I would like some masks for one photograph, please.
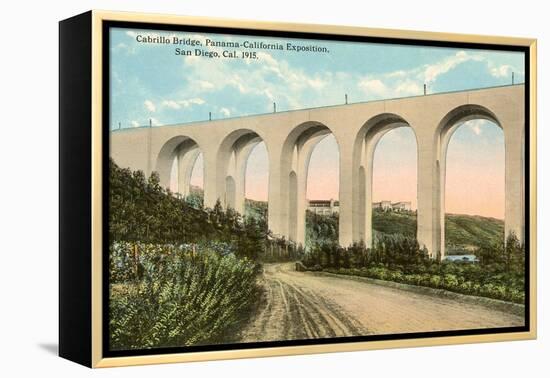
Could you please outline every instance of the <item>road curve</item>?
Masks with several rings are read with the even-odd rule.
[[[240,342],[251,342],[317,338],[379,334],[390,334],[450,330],[520,326],[524,324],[524,317],[489,308],[480,304],[467,303],[459,300],[434,296],[352,280],[345,277],[333,277],[317,275],[313,273],[295,271],[293,262],[280,264],[265,264],[262,283],[265,289],[262,302],[249,324],[241,333]]]

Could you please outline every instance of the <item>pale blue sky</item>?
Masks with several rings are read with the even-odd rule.
[[[344,103],[344,94],[348,94],[349,102],[354,102],[420,95],[426,82],[429,93],[434,93],[510,84],[513,71],[516,83],[524,82],[524,58],[522,53],[349,42],[300,40],[293,39],[156,31],[113,28],[111,34],[111,128],[145,126],[151,119],[154,126],[206,120],[210,111],[213,118],[235,117],[245,115],[271,112],[274,101],[279,111],[338,104]],[[259,59],[215,59],[192,56],[175,56],[175,45],[145,44],[136,42],[136,35],[161,36],[198,39],[204,42],[206,38],[221,41],[261,41],[267,43],[315,44],[328,49],[330,53],[297,53],[286,51],[237,49],[247,51],[257,51]],[[386,135],[381,141],[375,156],[375,196],[378,200],[387,197],[384,192],[377,193],[376,188],[383,188],[404,186],[399,177],[389,174],[398,165],[401,171],[416,171],[416,144],[410,130],[398,129]],[[308,182],[308,197],[337,198],[337,187],[321,184],[327,180],[337,183],[338,167],[338,150],[333,138],[328,137],[317,146],[312,157]],[[473,150],[489,154],[501,144],[502,132],[483,121],[476,121],[459,130],[450,142],[466,155],[452,155],[459,159],[471,157]],[[247,196],[264,200],[267,195],[267,176],[268,164],[264,146],[260,145],[252,152],[247,171]],[[416,186],[412,185],[413,189],[387,195],[405,198],[386,198],[392,200],[410,200],[415,204]],[[200,182],[200,158],[192,178],[194,183]],[[224,48],[208,48],[220,52]],[[492,171],[501,171],[497,166]]]
[[[122,128],[148,124],[151,118],[154,124],[171,124],[208,119],[208,111],[216,118],[270,112],[275,100],[280,111],[342,103],[347,92],[350,102],[355,102],[422,94],[423,84],[427,83],[429,93],[508,84],[511,82],[511,71],[515,72],[516,82],[523,82],[524,68],[523,54],[504,52],[348,42],[299,40],[277,38],[148,31],[113,28],[111,34],[111,126],[116,129],[120,121]],[[136,42],[136,35],[169,36],[226,41],[248,41],[307,43],[314,43],[328,48],[330,53],[296,53],[274,50],[255,50],[261,55],[258,60],[226,59],[213,59],[201,57],[183,57],[174,55],[175,45],[144,44]],[[211,48],[220,52],[224,48]]]

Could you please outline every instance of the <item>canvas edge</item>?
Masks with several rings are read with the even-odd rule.
[[[92,202],[90,193],[91,175],[90,167],[91,159],[89,152],[91,148],[89,128],[85,126],[90,124],[92,110],[89,104],[91,83],[91,12],[89,11],[59,22],[58,27],[59,60],[58,95],[58,107],[59,123],[58,127],[59,177],[59,210],[58,283],[58,356],[89,367],[91,363],[91,275],[89,260],[91,241],[91,210],[89,206]],[[73,127],[78,124],[84,127]]]
[[[92,337],[92,367],[96,368],[169,363],[280,356],[383,349],[508,341],[537,339],[536,317],[536,181],[536,38],[522,38],[389,29],[313,24],[302,24],[214,18],[208,17],[184,16],[92,10],[92,189]],[[319,33],[451,42],[507,45],[528,47],[530,54],[530,101],[529,105],[530,129],[530,212],[530,330],[525,332],[479,335],[456,336],[378,341],[340,343],[336,344],[262,348],[136,356],[102,358],[102,176],[102,21],[123,21],[168,24],[178,24],[262,30]]]

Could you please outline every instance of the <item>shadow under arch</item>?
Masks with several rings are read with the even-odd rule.
[[[445,204],[446,182],[447,152],[450,140],[455,131],[466,122],[477,119],[482,119],[487,120],[493,123],[503,130],[502,125],[495,113],[486,107],[478,104],[465,104],[457,107],[449,111],[441,120],[438,125],[434,138],[434,151],[436,151],[435,174],[434,190],[436,198],[434,213],[436,217],[435,222],[437,226],[435,234],[435,244],[438,249],[432,253],[432,256],[439,256],[442,258],[446,255],[445,236]]]
[[[159,175],[160,185],[167,189],[170,185],[173,162],[177,159],[178,171],[178,192],[183,196],[189,194],[192,171],[196,161],[201,152],[201,149],[195,140],[184,135],[180,135],[172,138],[166,141],[160,150],[156,160],[155,170]]]
[[[367,247],[373,247],[372,209],[373,195],[373,170],[374,154],[377,146],[381,138],[388,132],[397,128],[404,127],[408,127],[412,130],[415,137],[415,141],[418,151],[418,143],[416,133],[414,129],[404,118],[397,114],[391,113],[383,113],[373,117],[366,121],[357,134],[354,141],[353,153],[352,174],[353,180],[352,201],[353,205],[352,224],[352,237],[354,242],[362,242]]]
[[[216,159],[216,196],[224,207],[230,207],[240,214],[244,214],[245,208],[246,170],[249,157],[253,149],[260,143],[266,141],[257,132],[252,130],[243,128],[233,131],[224,138],[218,149]],[[268,148],[266,143],[266,149]]]
[[[305,245],[305,213],[307,206],[307,181],[309,165],[313,150],[322,139],[331,134],[335,137],[338,145],[338,140],[336,136],[328,126],[320,122],[314,121],[309,121],[300,124],[293,128],[286,138],[282,145],[280,161],[280,181],[278,186],[279,196],[279,211],[276,219],[271,219],[272,228],[276,234],[283,236],[299,245]]]

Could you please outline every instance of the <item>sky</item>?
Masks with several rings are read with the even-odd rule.
[[[343,103],[347,93],[349,102],[355,102],[421,95],[425,83],[429,93],[435,93],[510,84],[513,71],[516,83],[524,82],[524,54],[509,52],[332,41],[322,41],[197,33],[173,32],[112,28],[110,41],[111,107],[110,121],[112,129],[143,126],[152,123],[153,127],[208,119],[209,111],[215,119],[271,112],[275,101],[278,111],[339,104]],[[459,127],[451,139],[448,152],[446,203],[446,212],[475,214],[504,218],[504,155],[502,130],[488,121],[474,120]],[[399,128],[389,132],[381,139],[375,153],[373,191],[374,200],[409,201],[416,207],[416,142],[411,129]],[[175,55],[176,47],[194,52],[193,47],[162,43],[145,43],[137,41],[147,37],[199,41],[204,45],[207,39],[220,42],[251,42],[303,46],[314,45],[323,52],[298,52],[285,50],[236,48],[238,54],[256,52],[256,58],[215,58]],[[307,195],[309,199],[338,199],[338,147],[330,134],[320,142],[313,152],[309,169]],[[252,152],[248,162],[246,193],[247,198],[263,200],[267,199],[268,161],[264,143],[260,143]],[[192,175],[192,184],[202,186],[202,160],[199,156]],[[209,46],[200,48],[209,53],[220,53],[227,48]]]

